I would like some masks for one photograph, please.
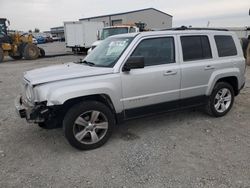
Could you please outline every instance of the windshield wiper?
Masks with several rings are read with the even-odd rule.
[[[87,64],[87,65],[91,66],[95,66],[95,63],[84,60],[80,59],[79,63]]]

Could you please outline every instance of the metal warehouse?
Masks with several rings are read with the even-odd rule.
[[[172,26],[172,15],[170,15],[154,8],[146,8],[148,9],[143,9],[132,11],[114,14],[85,18],[79,19],[81,21],[92,21],[103,22],[105,26],[113,26],[123,24],[128,24],[141,22],[146,24],[146,28],[152,29],[156,29],[171,28]]]

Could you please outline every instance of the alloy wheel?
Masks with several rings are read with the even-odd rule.
[[[84,144],[94,144],[98,142],[106,135],[108,128],[108,122],[107,118],[102,112],[96,111],[87,111],[89,112],[84,112],[84,113],[77,117],[74,123],[73,130],[74,137],[80,142]]]

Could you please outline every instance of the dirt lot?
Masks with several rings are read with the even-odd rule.
[[[130,121],[118,126],[112,137],[107,144],[96,150],[81,152],[71,147],[64,138],[62,129],[50,130],[44,130],[19,118],[15,113],[14,100],[16,96],[20,91],[20,80],[23,72],[34,68],[76,60],[80,56],[63,56],[65,57],[49,58],[32,61],[10,61],[0,64],[0,183],[0,187],[90,187],[198,187],[243,187],[250,187],[250,66],[247,73],[248,80],[245,88],[236,99],[234,107],[228,115],[222,118],[212,118],[198,110],[191,110],[166,114]]]

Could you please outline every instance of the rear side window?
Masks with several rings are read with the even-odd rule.
[[[158,38],[146,39],[140,42],[131,56],[144,56],[145,66],[152,66],[157,65],[174,63],[175,61],[175,53],[174,38],[172,37],[161,37],[163,38]]]
[[[207,36],[183,36],[182,35],[181,40],[183,55],[183,60],[186,61],[199,60],[212,58],[212,55],[209,40]]]
[[[237,55],[237,50],[233,39],[232,36],[214,36],[218,52],[219,57],[233,56]]]

